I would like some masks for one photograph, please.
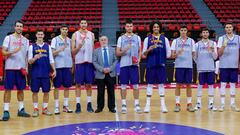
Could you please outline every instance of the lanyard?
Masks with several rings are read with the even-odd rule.
[[[131,45],[132,43],[132,34],[131,36],[127,36],[125,33],[125,37],[126,36],[128,40],[128,44]]]
[[[188,39],[187,37],[186,40],[182,41],[184,40],[180,39],[182,43],[180,46],[182,47],[180,48],[184,48],[184,44],[185,46]]]
[[[63,38],[61,35],[59,36],[62,41],[64,42],[64,46],[67,46],[67,37]]]
[[[152,40],[154,43],[154,47],[156,48],[157,47],[159,42],[160,42],[160,38],[161,34],[158,35],[156,40],[155,37],[152,33]]]
[[[22,46],[22,40],[23,36],[21,34],[20,37],[18,40],[17,44],[18,46]],[[16,33],[13,34],[15,35],[13,36],[18,37]]]

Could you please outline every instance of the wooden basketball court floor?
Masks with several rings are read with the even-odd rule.
[[[41,115],[37,118],[23,118],[17,117],[17,112],[18,104],[16,98],[16,91],[13,91],[12,96],[12,100],[10,105],[10,109],[11,119],[6,122],[0,122],[0,135],[12,135],[23,134],[28,132],[45,128],[69,124],[89,122],[110,121],[138,121],[153,122],[168,123],[180,125],[183,125],[200,128],[218,132],[223,134],[230,135],[240,135],[240,129],[239,127],[240,123],[240,112],[231,112],[229,105],[229,94],[227,97],[226,103],[226,107],[224,112],[212,112],[207,109],[207,89],[203,90],[203,106],[202,110],[192,113],[186,111],[186,98],[185,89],[182,89],[181,95],[181,99],[182,111],[178,113],[173,112],[175,102],[174,89],[166,89],[166,102],[169,112],[165,114],[160,112],[160,101],[159,96],[157,90],[154,90],[151,105],[151,113],[147,113],[137,114],[134,112],[133,105],[132,91],[130,89],[128,92],[128,96],[127,100],[128,106],[128,114],[121,114],[120,112],[121,108],[120,91],[116,89],[116,98],[118,113],[115,114],[109,113],[105,103],[104,111],[101,113],[90,113],[86,112],[86,95],[85,91],[82,91],[81,103],[82,107],[82,113],[78,114],[72,113],[73,114],[61,113],[61,115],[45,116]],[[32,113],[32,104],[31,93],[28,89],[25,93],[25,108],[27,112]],[[72,110],[75,110],[75,93],[72,89],[70,92],[70,105]],[[145,90],[140,90],[140,101],[142,109],[144,108],[145,104]],[[53,112],[54,99],[53,98],[53,91],[51,91],[49,106],[50,111]],[[93,101],[94,109],[96,109],[96,95],[97,93],[95,89],[93,92]],[[215,93],[215,101],[219,101],[219,90],[217,89]],[[2,99],[3,95],[3,91],[1,91],[0,94],[1,99],[0,103],[1,105],[0,110],[2,114],[2,108],[3,103]],[[240,105],[239,97],[240,93],[239,90],[237,93],[236,102]],[[195,103],[196,99],[196,89],[194,89],[193,96],[194,94],[193,103]],[[63,99],[63,90],[60,93],[60,99]],[[39,106],[40,108],[42,102],[41,98],[39,98],[40,103]],[[62,105],[62,101],[64,100],[60,100],[60,105]],[[42,93],[38,95],[42,97]],[[219,102],[216,103],[218,106]]]

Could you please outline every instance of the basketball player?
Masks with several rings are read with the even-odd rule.
[[[226,34],[220,37],[219,36],[218,45],[218,53],[220,61],[220,78],[221,86],[220,90],[221,100],[221,104],[219,108],[219,111],[224,111],[225,103],[225,94],[226,84],[229,83],[230,83],[230,93],[231,97],[230,100],[230,104],[232,111],[236,111],[239,112],[240,110],[240,109],[236,107],[235,102],[236,86],[235,86],[238,80],[238,75],[239,57],[240,37],[240,36],[234,34],[233,31],[234,28],[232,23],[230,22],[229,22],[224,25]]]
[[[218,59],[217,58],[217,46],[215,41],[209,40],[209,31],[207,28],[203,28],[201,32],[202,38],[200,41],[195,44],[196,50],[196,54],[195,58],[197,66],[198,75],[199,85],[198,83],[197,94],[197,102],[195,108],[195,110],[200,110],[202,106],[201,100],[202,94],[202,88],[205,83],[209,84],[208,85],[208,109],[211,110],[216,111],[217,109],[213,106],[214,100],[214,89],[213,85],[215,80],[215,75],[214,70],[215,72],[215,67],[214,60]]]
[[[147,84],[146,96],[147,94],[146,105],[144,111],[146,113],[150,112],[150,106],[151,98],[152,94],[153,84],[158,84],[158,91],[160,96],[161,104],[161,110],[163,113],[167,113],[168,111],[166,106],[164,97],[165,95],[164,83],[166,83],[167,76],[166,73],[166,59],[170,57],[171,57],[171,49],[169,44],[169,40],[163,35],[161,33],[162,27],[161,23],[157,21],[153,21],[150,25],[150,30],[152,34],[145,38],[144,42],[143,55],[145,57],[147,57],[147,62],[146,77],[148,85]]]
[[[75,71],[76,91],[76,109],[75,113],[80,113],[81,111],[81,107],[80,100],[81,90],[80,92],[81,86],[85,85],[87,92],[87,111],[92,113],[94,111],[92,107],[91,101],[92,89],[92,85],[94,81],[94,67],[92,63],[92,58],[94,47],[94,42],[95,38],[93,33],[87,30],[87,28],[88,24],[86,19],[81,19],[80,24],[80,29],[73,34],[71,42],[72,46],[72,52],[74,56],[75,60]]]
[[[126,98],[127,94],[126,89],[129,82],[130,80],[130,84],[133,85],[133,94],[134,98],[135,110],[136,113],[140,113],[142,112],[140,107],[139,100],[139,91],[138,87],[139,81],[139,64],[141,56],[141,49],[140,51],[141,45],[141,41],[140,37],[133,33],[133,24],[132,20],[128,19],[125,23],[125,27],[126,33],[118,38],[117,45],[116,56],[121,57],[120,64],[120,80],[121,88],[122,108],[122,113],[127,113],[127,105]]]
[[[23,27],[24,25],[22,21],[16,21],[15,24],[15,31],[14,33],[10,35],[5,37],[3,44],[2,51],[3,55],[7,58],[5,64],[5,73],[6,77],[4,83],[5,92],[4,93],[4,110],[2,119],[3,121],[7,121],[10,119],[9,106],[11,98],[11,91],[14,87],[14,85],[15,85],[18,91],[17,92],[17,97],[19,104],[18,110],[18,114],[16,114],[20,117],[30,117],[30,115],[29,114],[25,112],[24,105],[24,95],[23,91],[26,87],[26,74],[25,74],[27,70],[27,60],[26,62],[28,48],[29,44],[29,40],[22,35]]]
[[[50,73],[51,69],[53,71],[51,76],[54,78],[56,74],[55,66],[51,48],[48,44],[43,42],[45,36],[43,31],[39,29],[36,33],[37,40],[34,44],[29,47],[28,56],[28,63],[32,65],[31,78],[31,91],[33,92],[32,96],[33,102],[34,111],[33,112],[32,117],[37,117],[39,116],[38,103],[38,93],[41,87],[43,94],[43,105],[42,114],[50,116],[52,114],[48,109],[49,94],[50,88]]]
[[[64,97],[63,112],[72,113],[72,111],[69,107],[69,89],[72,85],[72,64],[71,45],[71,39],[67,37],[68,31],[68,26],[66,25],[62,25],[60,29],[61,34],[58,36],[52,39],[51,46],[53,50],[53,53],[55,64],[57,74],[53,81],[54,83],[55,90],[54,91],[55,107],[55,111],[53,112],[57,115],[58,114],[60,114],[59,107],[59,93],[58,89],[62,86],[64,87]]]
[[[175,70],[176,86],[175,97],[176,95],[176,105],[174,110],[175,112],[179,112],[181,110],[180,101],[180,89],[183,84],[186,84],[187,88],[187,111],[192,112],[194,112],[194,109],[192,105],[192,89],[191,91],[192,76],[193,70],[192,72],[193,65],[192,61],[195,54],[195,49],[194,44],[195,44],[194,40],[189,37],[187,37],[187,32],[188,30],[186,26],[184,25],[183,24],[180,28],[179,33],[180,31],[180,37],[178,38],[173,40],[171,48],[172,52],[172,57],[175,58]]]

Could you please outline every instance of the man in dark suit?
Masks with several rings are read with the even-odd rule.
[[[110,112],[115,113],[116,113],[115,106],[115,95],[114,88],[116,72],[116,67],[117,59],[115,53],[115,49],[111,47],[108,46],[108,38],[105,36],[101,36],[99,40],[100,42],[101,47],[95,50],[93,56],[93,64],[96,70],[96,74],[95,76],[97,83],[97,88],[98,92],[97,99],[97,110],[94,112],[97,113],[102,112],[104,105],[105,86],[107,86],[108,100],[108,107]]]

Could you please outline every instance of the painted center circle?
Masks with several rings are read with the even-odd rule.
[[[45,134],[72,135],[194,135],[223,135],[223,134],[203,129],[186,126],[177,125],[173,124],[169,124],[152,122],[141,122],[121,121],[117,122],[112,121],[114,122],[97,122],[85,123],[73,124],[48,128],[39,130],[24,134],[25,135],[41,135]]]

